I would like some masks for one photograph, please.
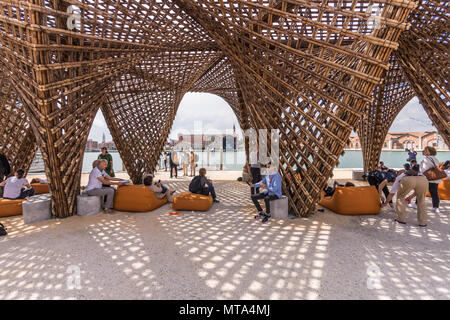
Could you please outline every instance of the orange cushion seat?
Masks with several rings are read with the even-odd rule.
[[[190,192],[183,192],[176,196],[173,201],[172,207],[174,210],[197,211],[207,211],[212,207],[213,200],[211,195],[207,196],[199,194],[195,194]]]
[[[49,193],[49,186],[48,184],[36,183],[32,183],[31,185],[35,191],[35,195],[44,194]]]
[[[146,186],[132,185],[122,185],[124,186],[119,186],[115,195],[114,204],[114,209],[119,211],[138,212],[146,212],[151,211],[163,205],[168,202],[167,198],[165,197],[161,199],[157,198],[154,192]]]
[[[323,197],[319,204],[337,213],[347,215],[372,214],[378,214],[381,208],[379,195],[375,186],[364,186],[360,187],[337,187],[332,197]]]
[[[450,200],[450,178],[442,180],[442,181],[438,186],[438,191],[439,199],[442,200]],[[426,197],[427,196],[428,197],[432,197],[431,196],[428,190]]]
[[[26,200],[24,199],[12,200],[0,198],[0,217],[5,217],[17,215],[21,215],[22,213],[22,202]]]

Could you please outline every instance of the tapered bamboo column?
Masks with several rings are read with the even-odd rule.
[[[370,104],[368,104],[356,128],[356,130],[360,138],[361,146],[363,155],[364,171],[376,170],[387,133],[398,114],[403,108],[414,96],[414,92],[407,80],[401,68],[398,64],[393,54],[390,60],[391,65],[386,75],[383,83],[375,88],[373,95],[374,101]]]
[[[10,163],[11,169],[11,175],[15,170],[22,169],[28,172],[35,155],[37,147],[35,135],[31,127],[23,105],[8,76],[3,70],[0,63],[0,153],[4,154]]]

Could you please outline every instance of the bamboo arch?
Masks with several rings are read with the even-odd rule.
[[[298,215],[306,215],[318,200],[321,190],[335,167],[352,130],[363,115],[374,114],[366,108],[378,98],[383,79],[389,76],[394,52],[396,66],[400,66],[415,92],[427,107],[442,135],[448,140],[448,91],[445,72],[424,62],[420,67],[433,78],[437,71],[443,76],[436,82],[415,73],[416,61],[425,57],[412,56],[409,47],[431,36],[437,44],[428,51],[439,50],[439,62],[448,62],[446,49],[438,35],[407,34],[410,23],[423,27],[422,14],[440,33],[448,30],[445,3],[423,0],[418,8],[416,1],[402,0],[361,1],[357,0],[303,1],[281,0],[198,0],[94,1],[0,0],[0,71],[1,83],[0,110],[8,125],[20,129],[8,137],[6,126],[1,129],[0,147],[21,166],[28,166],[37,147],[42,151],[51,188],[53,216],[66,217],[76,214],[75,200],[80,188],[81,163],[88,134],[97,111],[101,109],[129,174],[136,183],[143,173],[153,170],[183,95],[189,91],[216,93],[227,100],[237,115],[242,128],[278,129],[280,133],[280,172],[283,176],[283,188],[289,199],[290,208]],[[71,4],[80,8],[78,29],[69,30],[67,22],[79,18],[67,10]],[[370,139],[378,139],[362,124],[360,134]],[[24,115],[20,119],[7,112],[14,109]],[[436,100],[435,85],[445,88]],[[294,172],[299,167],[304,178],[298,181]],[[369,10],[375,6],[381,9],[378,16]],[[12,147],[8,141],[21,141]],[[442,17],[439,21],[430,18],[435,15]],[[364,155],[374,157],[371,150]]]

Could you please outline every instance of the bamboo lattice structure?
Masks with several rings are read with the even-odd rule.
[[[353,128],[358,127],[363,136],[371,125],[358,124],[362,115],[366,115],[365,121],[372,121],[373,113],[368,106],[378,103],[398,107],[411,93],[409,86],[402,94],[391,88],[392,79],[382,84],[385,77],[403,77],[397,66],[407,68],[406,75],[433,120],[440,121],[437,127],[448,141],[448,91],[445,73],[438,84],[446,90],[437,98],[427,89],[437,85],[419,77],[411,66],[420,56],[411,57],[408,47],[418,36],[405,35],[410,23],[421,20],[410,16],[418,2],[406,0],[359,1],[353,0],[310,1],[302,0],[220,0],[125,0],[121,1],[89,0],[0,0],[0,90],[0,111],[4,117],[0,130],[0,147],[17,165],[28,166],[38,146],[42,152],[51,189],[53,216],[66,217],[76,214],[75,199],[79,193],[82,161],[88,134],[97,111],[101,109],[128,172],[135,183],[140,183],[143,174],[154,170],[170,130],[180,102],[187,91],[207,92],[222,96],[235,112],[242,128],[278,129],[280,134],[280,171],[292,211],[299,215],[307,214],[319,198],[320,192],[335,167]],[[436,43],[429,51],[440,50],[437,60],[446,62],[447,48],[437,36]],[[75,17],[67,8],[74,4],[80,9],[77,29],[68,28]],[[413,12],[431,20],[423,5]],[[382,91],[388,94],[394,91],[399,96],[391,99],[379,96]],[[399,43],[407,47],[393,60],[392,55],[399,47]],[[367,131],[367,144],[380,138]],[[433,75],[436,70],[424,62],[423,69]],[[296,180],[295,168],[301,168],[303,180]],[[447,11],[446,3],[435,2],[437,8]],[[11,133],[2,124],[18,129]],[[364,152],[369,157],[374,157],[376,152]],[[374,7],[379,8],[377,16],[372,13]],[[439,27],[448,31],[448,24]]]

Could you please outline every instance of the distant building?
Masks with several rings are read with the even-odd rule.
[[[100,149],[104,147],[105,147],[110,151],[116,151],[117,149],[114,142],[112,141],[108,142],[104,142],[100,143],[99,142],[92,139],[88,139],[85,150],[87,152],[96,152],[96,151],[100,152]]]
[[[226,150],[236,150],[238,147],[238,135],[234,133],[235,134],[199,134],[195,135],[191,134],[178,134],[178,140],[174,145],[176,149],[181,150],[188,150],[192,149],[197,150],[203,150],[207,148],[219,150],[223,148]]]
[[[86,146],[86,151],[90,151],[99,150],[98,142],[91,139],[88,139]]]
[[[381,149],[392,150],[401,150],[413,148],[416,150],[423,150],[424,147],[429,146],[434,147],[439,150],[449,150],[449,146],[446,145],[442,137],[438,133],[437,131],[429,131],[425,132],[391,132],[387,134],[383,145]],[[346,145],[346,149],[354,150],[361,149],[361,144],[358,136],[350,136],[350,143]]]

